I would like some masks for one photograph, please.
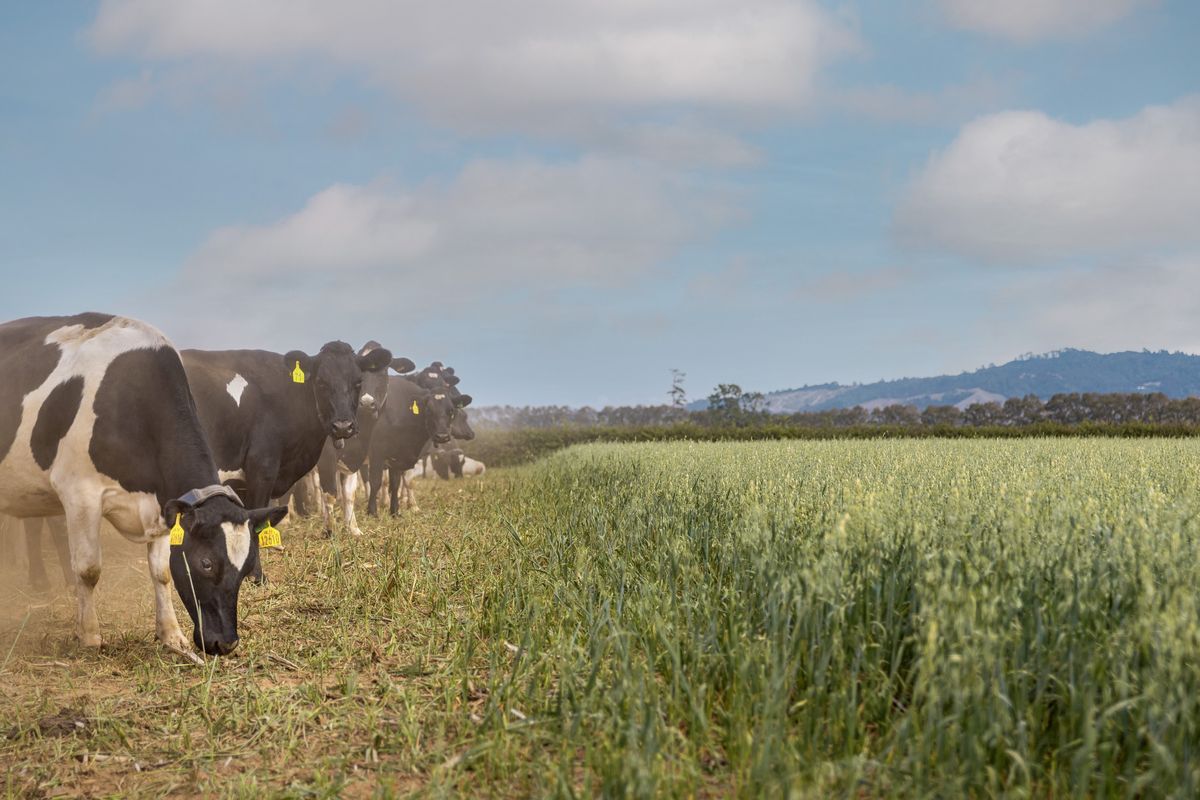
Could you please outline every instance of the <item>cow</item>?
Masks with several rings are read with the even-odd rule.
[[[455,416],[473,399],[446,383],[440,376],[440,364],[435,364],[411,378],[392,378],[389,388],[389,402],[381,416],[370,444],[368,514],[377,515],[377,498],[385,469],[389,474],[390,513],[398,514],[398,503],[405,472],[415,466],[428,440],[443,445],[452,441],[451,427]]]
[[[359,405],[372,408],[377,402],[369,387],[380,393],[388,388],[387,371],[393,360],[391,352],[380,346],[361,356],[344,342],[336,341],[325,344],[314,357],[297,350],[284,355],[260,350],[207,351],[185,350],[180,355],[195,397],[201,423],[210,441],[222,483],[229,483],[248,504],[254,507],[286,494],[291,487],[316,466],[326,439],[331,437],[338,447],[357,434]],[[252,579],[262,581],[261,565],[256,558],[252,567]]]
[[[65,515],[77,604],[77,636],[85,647],[98,648],[103,644],[93,594],[101,573],[99,530],[102,518],[130,540],[146,544],[155,601],[157,638],[169,649],[199,661],[178,623],[169,593],[172,581],[193,622],[192,645],[208,654],[228,654],[238,645],[237,603],[240,586],[255,560],[258,546],[254,531],[282,521],[286,508],[247,508],[220,482],[179,355],[163,333],[143,322],[109,314],[86,313],[74,316],[25,318],[0,325],[0,482],[0,513],[23,518]]]
[[[385,370],[382,379],[382,386],[375,386],[377,401],[368,408],[364,405],[359,409],[357,418],[359,434],[340,448],[335,447],[332,441],[326,441],[318,463],[318,472],[320,491],[335,496],[342,510],[345,523],[353,535],[362,536],[354,511],[354,498],[359,481],[359,475],[367,460],[374,430],[382,412],[386,408],[389,389],[389,379]],[[415,370],[415,364],[407,358],[393,358],[389,366],[392,370],[402,374]],[[360,354],[365,354],[381,347],[377,342],[370,341],[360,350]],[[332,526],[327,505],[323,505],[326,531],[331,532]]]

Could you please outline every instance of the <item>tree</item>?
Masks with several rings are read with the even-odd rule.
[[[744,392],[738,384],[719,384],[708,397],[708,410],[716,415],[728,417],[735,416],[742,410],[742,399]]]
[[[683,383],[687,374],[673,367],[670,371],[672,377],[671,388],[668,394],[671,398],[671,403],[675,408],[682,409],[686,407],[687,402],[686,391]]]
[[[743,411],[752,414],[761,414],[765,412],[766,399],[763,393],[759,392],[746,392],[742,394],[740,405]]]

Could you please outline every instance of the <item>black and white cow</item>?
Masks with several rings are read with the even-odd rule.
[[[172,580],[194,623],[192,642],[207,653],[228,653],[237,645],[237,602],[240,586],[256,557],[258,527],[279,522],[287,512],[282,507],[247,510],[218,483],[217,470],[199,420],[179,354],[159,331],[143,322],[109,315],[90,313],[69,317],[27,318],[0,326],[0,512],[21,518],[65,515],[78,607],[78,637],[85,646],[99,647],[102,641],[93,595],[102,568],[98,529],[103,518],[127,538],[146,544],[155,597],[157,637],[170,649],[195,657],[176,617],[168,589]],[[184,532],[182,545],[172,546],[166,532],[178,520]]]
[[[368,514],[377,514],[377,499],[385,469],[389,474],[390,511],[393,515],[398,513],[400,492],[405,483],[403,475],[419,461],[427,442],[444,445],[452,441],[451,426],[460,410],[470,404],[471,399],[435,376],[437,364],[410,378],[392,378],[389,388],[389,401],[374,432],[369,453],[369,481]]]
[[[388,388],[387,371],[394,359],[388,349],[376,348],[361,356],[343,342],[329,342],[314,357],[295,350],[285,355],[259,350],[213,351],[186,350],[181,353],[203,427],[211,444],[222,481],[231,484],[252,507],[283,495],[316,466],[327,437],[341,445],[358,432],[360,407],[373,408],[377,402],[370,389],[378,393]],[[261,566],[255,560],[253,576],[261,579]]]
[[[330,440],[326,441],[318,463],[319,485],[321,491],[335,496],[342,510],[345,523],[353,535],[362,535],[354,511],[354,499],[359,480],[359,474],[367,460],[374,430],[383,411],[387,405],[390,382],[386,370],[374,379],[383,385],[372,384],[372,390],[376,397],[376,403],[360,405],[357,417],[359,434],[339,448]],[[390,368],[400,374],[411,372],[416,365],[408,358],[394,358],[390,364]],[[360,356],[382,347],[378,342],[370,341],[360,351]],[[326,529],[332,532],[332,525],[327,506],[322,503]]]

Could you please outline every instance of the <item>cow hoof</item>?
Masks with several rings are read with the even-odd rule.
[[[101,635],[97,633],[80,633],[79,638],[80,644],[86,648],[97,650],[101,649],[103,643]]]
[[[326,528],[323,532],[323,538],[332,539],[334,535],[332,528]]]
[[[194,652],[189,641],[181,631],[178,630],[173,633],[164,635],[160,634],[158,638],[165,648],[188,660],[198,664],[204,664],[203,660]]]
[[[362,531],[357,528],[355,528],[351,530],[352,535],[360,537],[364,535]]]
[[[48,593],[50,589],[48,581],[45,577],[38,579],[36,578],[32,580],[31,587],[34,593],[39,594],[44,594]]]

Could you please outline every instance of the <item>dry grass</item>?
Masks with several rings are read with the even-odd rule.
[[[364,521],[365,538],[321,539],[314,524],[303,520],[284,529],[286,552],[270,552],[265,563],[268,586],[245,585],[240,602],[242,645],[233,657],[213,660],[204,668],[187,665],[154,643],[152,599],[143,551],[110,531],[104,537],[105,566],[98,593],[105,648],[98,654],[81,650],[73,640],[73,600],[65,595],[51,549],[45,553],[56,597],[30,595],[23,560],[10,558],[0,574],[0,663],[12,649],[0,675],[0,784],[5,796],[223,795],[356,796],[403,795],[418,790],[455,792],[462,776],[440,776],[440,766],[459,755],[470,736],[470,704],[456,698],[449,668],[460,647],[455,618],[471,608],[473,586],[452,576],[470,562],[482,529],[469,509],[472,497],[486,490],[482,481],[422,485],[423,510],[394,521]]]

